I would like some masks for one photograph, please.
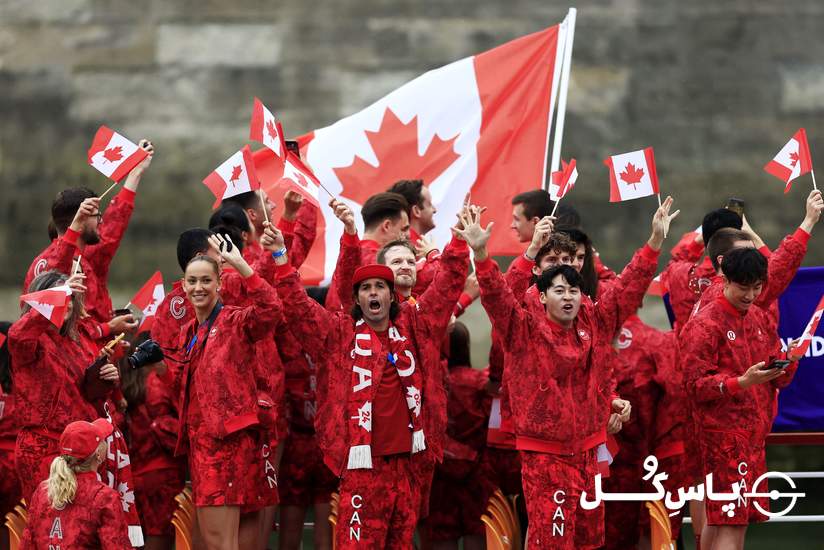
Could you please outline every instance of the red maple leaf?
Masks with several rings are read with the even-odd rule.
[[[794,168],[796,164],[799,160],[799,155],[797,151],[791,153],[790,156],[791,163],[789,164]]]
[[[277,141],[278,139],[277,129],[273,120],[269,120],[266,124],[266,128],[267,132],[272,140]]]
[[[240,177],[242,173],[242,169],[241,166],[234,166],[233,169],[232,173],[230,177],[230,183],[234,184]]]
[[[368,197],[387,188],[399,179],[422,179],[425,185],[429,185],[459,157],[452,148],[458,136],[445,140],[435,135],[423,154],[419,154],[417,116],[412,118],[407,124],[402,123],[391,109],[387,107],[378,131],[365,131],[366,136],[378,160],[378,165],[374,166],[357,156],[350,166],[333,168],[343,187],[340,194],[362,205]]]
[[[625,166],[624,171],[619,174],[620,178],[628,185],[632,185],[634,190],[636,184],[640,182],[644,174],[644,170],[641,168],[637,168],[630,162]]]
[[[122,146],[117,146],[111,148],[105,149],[103,153],[103,157],[108,161],[114,162],[122,159]]]

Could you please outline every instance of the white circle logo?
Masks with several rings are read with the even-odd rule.
[[[731,330],[727,332],[727,336],[730,341],[735,341],[736,337],[736,334],[732,331]]]

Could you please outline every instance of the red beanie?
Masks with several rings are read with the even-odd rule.
[[[353,278],[353,286],[357,287],[364,280],[372,278],[378,278],[386,280],[390,285],[394,286],[394,273],[388,266],[380,264],[371,264],[358,268],[355,272]]]

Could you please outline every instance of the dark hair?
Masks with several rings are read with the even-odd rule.
[[[555,230],[559,231],[563,229],[581,229],[581,217],[577,210],[572,206],[565,202],[558,204],[555,214],[556,219],[555,224]]]
[[[449,335],[449,350],[448,367],[459,366],[467,366],[471,367],[470,340],[470,334],[466,325],[459,321],[456,321],[452,331]]]
[[[59,237],[58,232],[53,220],[50,220],[47,226],[47,233],[50,241],[54,241]]]
[[[555,203],[552,201],[549,193],[546,190],[540,189],[520,193],[514,197],[511,202],[513,206],[522,204],[525,217],[530,220],[536,217],[542,218],[551,214]]]
[[[146,401],[146,381],[148,376],[152,369],[148,368],[132,368],[128,362],[128,358],[124,356],[120,361],[119,367],[121,379],[120,385],[123,395],[127,402],[129,410],[133,409]],[[130,342],[132,351],[142,343],[150,338],[149,332],[142,331]]]
[[[224,203],[211,216],[209,222],[209,229],[213,231],[216,226],[228,226],[235,227],[240,232],[251,232],[251,227],[246,212],[242,207],[235,203]]]
[[[235,204],[239,206],[244,210],[251,209],[259,211],[261,207],[260,197],[256,191],[248,191],[222,200],[221,207],[231,204]]]
[[[559,232],[552,232],[546,244],[541,247],[535,258],[535,264],[540,265],[541,259],[545,256],[553,252],[566,252],[574,256],[577,250],[577,245],[567,234]]]
[[[736,248],[724,255],[724,259],[721,265],[722,272],[727,279],[732,282],[743,285],[751,285],[759,282],[766,283],[768,274],[768,264],[766,259],[759,251],[754,248]]]
[[[215,272],[219,278],[220,272],[220,267],[217,261],[212,257],[200,254],[195,256],[187,263],[186,267],[192,263],[199,261],[203,261],[210,264],[213,268]]]
[[[386,264],[386,255],[388,251],[392,248],[397,247],[401,247],[406,248],[412,252],[413,256],[418,255],[414,247],[410,241],[403,239],[398,239],[390,242],[385,245],[379,250],[377,254],[376,261],[379,264]]]
[[[305,287],[307,295],[321,305],[325,305],[329,289],[329,286],[309,286]]]
[[[212,231],[200,228],[193,228],[187,230],[180,234],[177,243],[177,260],[182,271],[185,271],[186,266],[192,258],[209,250],[210,246],[208,242],[208,237],[214,234]]]
[[[394,297],[394,290],[395,289],[391,288],[392,297],[392,301],[390,305],[389,317],[391,321],[397,317],[400,312],[400,306],[397,302]],[[363,312],[359,304],[355,301],[350,312],[351,317],[355,320],[359,320],[363,318]]]
[[[591,240],[586,233],[579,229],[570,228],[561,230],[560,232],[567,234],[570,238],[577,246],[583,244],[585,248],[585,259],[580,274],[582,280],[581,291],[593,300],[597,299],[598,286],[599,282],[597,273],[595,269],[593,248]]]
[[[11,393],[12,389],[11,364],[11,358],[8,349],[8,342],[6,338],[0,348],[0,387],[2,387],[3,392],[7,394]],[[12,323],[6,321],[0,321],[0,333],[7,336]]]
[[[370,196],[363,205],[361,212],[366,230],[371,230],[386,219],[390,219],[394,221],[400,218],[402,212],[408,212],[409,206],[405,198],[397,193],[383,192]]]
[[[551,285],[556,276],[561,275],[570,286],[581,289],[583,281],[581,276],[572,266],[566,265],[559,265],[548,269],[539,276],[536,282],[536,286],[541,293],[545,292]]]
[[[237,227],[228,225],[218,225],[212,228],[213,233],[229,238],[236,247],[242,252],[245,246],[245,243],[241,232]]]
[[[95,192],[86,187],[73,187],[62,190],[52,202],[51,212],[52,220],[56,229],[60,234],[65,233],[73,220],[82,202],[86,199],[97,196]]]
[[[423,190],[423,181],[419,179],[413,180],[400,180],[394,183],[387,191],[402,195],[406,200],[408,204],[408,208],[407,212],[411,215],[411,210],[412,206],[416,206],[421,207],[423,203],[422,188]]]
[[[716,271],[720,268],[717,261],[718,256],[724,257],[733,249],[736,242],[745,241],[752,241],[751,235],[744,231],[729,227],[725,227],[717,230],[709,241],[706,246],[706,250],[713,267]]]
[[[708,212],[704,217],[702,224],[702,234],[704,242],[708,243],[715,233],[722,228],[728,228],[741,229],[743,222],[741,216],[734,211],[724,208],[720,208]]]

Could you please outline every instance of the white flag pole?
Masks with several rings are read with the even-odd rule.
[[[811,167],[811,173],[814,190],[818,190],[814,174],[814,171]]]
[[[550,167],[550,173],[557,170],[559,165],[561,152],[567,100],[567,96],[570,74],[574,35],[577,12],[576,8],[570,8],[566,20],[567,29],[564,44],[564,55],[558,101],[558,109],[554,135],[552,155]]]

